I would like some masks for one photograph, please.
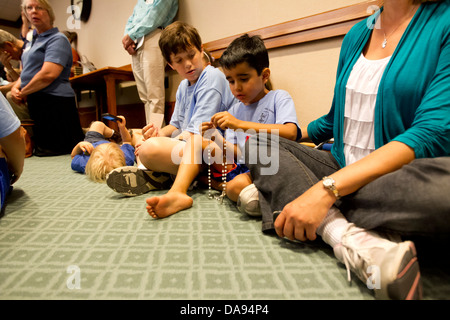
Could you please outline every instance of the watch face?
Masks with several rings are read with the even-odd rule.
[[[323,182],[324,186],[330,188],[328,187],[332,187],[333,183],[332,179],[328,178],[326,179],[324,179]]]

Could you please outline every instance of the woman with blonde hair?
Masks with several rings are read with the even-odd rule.
[[[22,54],[22,72],[20,78],[11,90],[13,100],[17,103],[27,102],[31,118],[34,120],[34,133],[35,155],[40,156],[50,156],[70,153],[72,149],[83,137],[82,131],[76,106],[75,95],[69,81],[72,63],[72,53],[69,41],[58,29],[53,27],[55,16],[52,8],[47,0],[23,0],[22,7],[28,19],[34,28],[32,41],[27,43]]]

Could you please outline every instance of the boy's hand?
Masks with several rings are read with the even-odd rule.
[[[221,133],[220,133],[212,122],[203,122],[201,126],[201,134],[203,138],[203,139],[208,140],[215,141],[219,141],[223,138]]]
[[[155,137],[159,137],[159,129],[152,123],[150,123],[142,129],[142,133],[145,141],[146,140]]]
[[[137,159],[139,156],[139,152],[140,148],[144,142],[144,140],[141,140],[137,142],[134,147],[135,149],[135,155]]]
[[[201,125],[200,129],[201,131],[201,135],[204,136],[207,131],[213,129],[215,129],[214,124],[211,122],[203,122]]]
[[[225,111],[226,112],[221,112],[216,114],[212,117],[211,122],[217,127],[219,127],[224,130],[227,129],[239,129],[239,125],[240,121],[230,114],[229,112]]]

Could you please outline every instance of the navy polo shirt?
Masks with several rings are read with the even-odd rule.
[[[59,32],[58,28],[53,28],[40,34],[34,33],[33,40],[26,44],[22,57],[23,69],[21,75],[21,80],[22,88],[26,86],[31,80],[41,69],[45,62],[51,62],[63,66],[63,70],[57,79],[56,79],[48,86],[40,91],[52,95],[66,97],[72,97],[75,95],[69,81],[72,63],[72,50],[69,41],[63,34]]]

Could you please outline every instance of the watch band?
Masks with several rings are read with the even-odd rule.
[[[340,199],[341,197],[335,185],[335,181],[333,178],[326,176],[322,178],[323,184],[323,186],[329,190],[332,191],[336,198],[336,199]]]

